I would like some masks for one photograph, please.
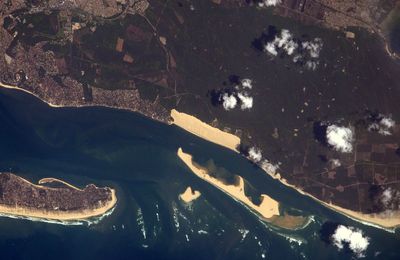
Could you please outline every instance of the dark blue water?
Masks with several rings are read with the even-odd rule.
[[[17,91],[1,89],[0,94],[0,170],[13,172],[35,182],[44,177],[58,177],[78,186],[93,183],[99,186],[110,186],[116,189],[119,200],[114,213],[95,225],[69,226],[0,217],[0,245],[1,259],[185,259],[230,259],[280,259],[351,259],[355,255],[345,250],[339,251],[336,247],[321,240],[321,226],[327,221],[353,226],[362,230],[371,239],[366,254],[367,258],[400,259],[400,238],[398,233],[392,233],[358,223],[332,211],[274,180],[239,155],[193,136],[174,126],[167,126],[133,113],[104,108],[51,108],[33,97]],[[279,229],[261,221],[255,215],[223,193],[192,174],[176,155],[178,147],[192,154],[197,162],[204,163],[210,159],[229,172],[243,176],[253,188],[281,202],[284,208],[295,210],[305,216],[313,216],[314,220],[305,229],[294,231]],[[189,185],[202,193],[201,197],[189,206],[180,201],[178,197]]]

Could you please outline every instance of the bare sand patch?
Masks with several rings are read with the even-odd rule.
[[[240,138],[232,134],[223,131],[217,128],[211,126],[205,123],[193,116],[189,115],[185,113],[178,112],[177,110],[173,109],[171,112],[171,116],[173,119],[172,123],[197,136],[204,139],[219,145],[227,148],[236,152],[238,152],[238,148],[240,144]]]
[[[189,186],[183,193],[179,195],[179,198],[185,202],[185,203],[189,203],[195,200],[201,196],[201,193],[199,191],[195,190],[194,190]]]

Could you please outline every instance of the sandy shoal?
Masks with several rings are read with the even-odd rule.
[[[240,144],[240,138],[232,134],[223,131],[217,128],[211,126],[205,123],[193,116],[183,113],[177,111],[174,108],[171,112],[171,116],[173,119],[172,123],[197,136],[204,139],[219,145],[227,148],[236,152],[238,152],[237,148]]]
[[[179,195],[179,198],[185,202],[185,203],[189,203],[195,200],[201,196],[201,195],[200,191],[194,190],[189,186],[183,193]]]
[[[295,216],[284,213],[283,215],[279,216],[273,216],[270,220],[270,221],[273,225],[287,229],[294,230],[299,229],[305,227],[308,223],[309,219],[307,217],[301,216]]]
[[[177,154],[180,159],[190,168],[192,172],[202,179],[208,182],[242,203],[259,214],[261,216],[266,219],[269,219],[274,216],[279,216],[279,203],[270,197],[264,194],[261,195],[261,201],[260,205],[255,205],[245,194],[244,186],[244,182],[243,178],[239,176],[239,185],[229,185],[225,184],[221,181],[209,175],[207,170],[195,164],[192,159],[191,155],[183,152],[181,148],[179,148]]]

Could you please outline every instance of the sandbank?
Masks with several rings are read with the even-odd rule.
[[[240,138],[232,134],[223,131],[217,128],[211,126],[205,123],[193,116],[189,115],[185,113],[182,113],[172,108],[171,112],[171,116],[173,119],[172,123],[185,130],[199,137],[219,145],[227,148],[236,152],[238,152],[238,148],[240,144]]]
[[[305,227],[306,226],[308,221],[309,221],[309,218],[302,216],[295,216],[284,213],[283,215],[279,216],[273,216],[270,220],[270,221],[273,225],[278,226],[284,228],[293,230]]]
[[[208,182],[232,197],[260,215],[263,218],[267,220],[274,216],[279,216],[279,203],[270,197],[264,194],[261,195],[261,201],[260,205],[255,205],[245,194],[245,190],[244,182],[243,178],[239,176],[239,185],[228,185],[217,179],[209,175],[207,170],[193,162],[191,155],[183,152],[181,148],[179,148],[177,154],[180,159],[190,168],[192,172],[202,179]]]
[[[185,202],[185,203],[189,203],[195,200],[201,196],[201,194],[200,192],[196,190],[191,190],[193,189],[189,186],[183,193],[179,195],[179,198]]]

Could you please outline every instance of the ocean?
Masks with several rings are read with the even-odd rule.
[[[363,233],[363,237],[368,237],[368,247],[363,253],[365,259],[400,259],[400,235],[398,231],[390,232],[354,221],[329,209],[273,179],[240,155],[194,136],[176,127],[163,124],[144,117],[136,113],[101,107],[73,108],[53,108],[34,97],[17,90],[0,89],[0,171],[10,171],[34,182],[45,177],[56,177],[80,187],[93,183],[98,186],[109,186],[117,190],[118,202],[114,211],[96,224],[64,225],[0,216],[0,245],[1,259],[211,259],[351,259],[358,256],[348,248],[340,249],[326,239],[327,224],[351,226]],[[175,154],[179,147],[193,155],[195,161],[204,164],[210,160],[230,173],[237,174],[246,179],[249,185],[258,191],[267,194],[281,203],[283,208],[309,218],[310,222],[305,228],[298,230],[287,230],[275,227],[259,219],[256,215],[224,193],[194,175]],[[178,197],[189,185],[203,194],[189,205],[182,202]]]

